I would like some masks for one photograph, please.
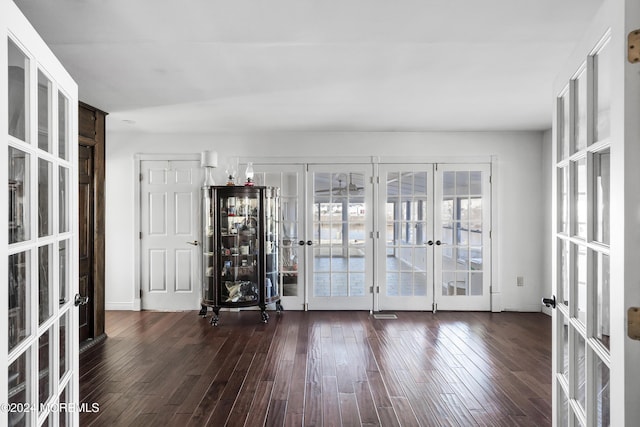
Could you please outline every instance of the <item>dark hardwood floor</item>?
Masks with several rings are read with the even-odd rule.
[[[194,312],[167,313],[157,312],[106,312],[107,339],[84,352],[80,359],[80,394],[82,402],[100,403],[99,413],[81,413],[81,426],[262,426],[374,426],[515,426],[551,426],[551,320],[545,314],[528,313],[397,312],[398,319],[377,320],[365,312],[284,312],[280,315],[272,314],[268,324],[262,324],[257,310],[237,313],[222,312],[219,326],[213,327]]]

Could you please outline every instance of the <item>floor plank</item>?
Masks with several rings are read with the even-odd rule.
[[[226,313],[216,328],[193,312],[166,313],[109,311],[107,315],[107,339],[85,350],[80,356],[80,394],[82,403],[99,403],[100,412],[80,414],[81,426],[205,425],[222,426],[473,426],[551,425],[551,319],[541,313],[397,312],[397,319],[375,319],[366,312],[287,312],[272,316],[268,324],[263,324],[255,311]]]

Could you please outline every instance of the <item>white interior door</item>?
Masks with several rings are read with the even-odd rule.
[[[200,248],[197,243],[201,234],[200,211],[200,190],[203,180],[203,175],[199,160],[142,160],[140,165],[141,175],[140,195],[141,241],[141,305],[143,309],[158,310],[193,310],[199,308],[200,294]]]
[[[0,4],[0,30],[3,40],[0,44],[0,86],[9,89],[0,91],[3,113],[0,118],[0,132],[3,136],[0,159],[9,187],[2,186],[0,196],[7,203],[0,214],[3,226],[0,233],[1,249],[4,260],[0,264],[0,275],[5,286],[0,294],[0,313],[3,338],[0,342],[0,401],[4,406],[0,412],[0,425],[77,425],[78,413],[55,410],[56,403],[78,403],[78,311],[74,304],[78,286],[78,198],[74,189],[78,189],[77,152],[77,86],[12,2],[2,0]]]
[[[379,285],[377,310],[431,310],[433,302],[433,289],[434,267],[433,257],[434,245],[434,189],[433,176],[434,166],[430,164],[390,164],[380,166],[377,210],[380,235],[378,241],[376,272]]]
[[[257,185],[272,186],[280,188],[280,206],[281,217],[279,223],[281,227],[279,231],[280,240],[279,245],[279,269],[281,296],[281,302],[285,310],[302,310],[305,306],[305,248],[307,240],[305,233],[305,217],[304,212],[305,188],[304,184],[305,166],[299,164],[281,165],[254,164],[255,175],[254,180]]]
[[[490,242],[491,222],[490,164],[467,165],[439,164],[435,176],[435,197],[436,201],[434,238],[435,274],[434,291],[436,310],[471,310],[488,311],[491,307],[490,289],[491,283],[491,246]]]
[[[373,216],[372,165],[349,164],[351,165],[309,165],[307,184],[307,236],[314,236],[307,240],[306,250],[310,261],[307,266],[307,282],[309,286],[308,308],[312,310],[331,310],[336,309],[371,310],[373,302],[371,291],[373,272]]]
[[[554,261],[556,276],[554,293],[557,297],[557,308],[554,312],[553,370],[554,374],[554,424],[562,426],[592,426],[611,425],[611,403],[617,391],[611,388],[611,310],[610,262],[611,226],[610,213],[612,140],[610,123],[611,93],[611,64],[612,46],[608,35],[599,41],[590,54],[585,55],[575,74],[565,82],[557,97],[555,130],[556,166],[556,191],[555,254]]]

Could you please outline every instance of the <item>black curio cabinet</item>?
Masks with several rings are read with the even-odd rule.
[[[212,307],[211,325],[218,325],[221,308],[239,308],[256,306],[260,308],[262,321],[266,323],[269,318],[267,306],[272,303],[279,314],[283,309],[280,300],[278,265],[279,189],[275,187],[251,186],[207,186],[202,189],[203,222],[202,227],[203,276],[202,305],[199,315],[206,316],[208,312],[208,307]]]

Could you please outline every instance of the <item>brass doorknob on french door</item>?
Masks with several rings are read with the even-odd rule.
[[[77,294],[76,293],[74,302],[75,306],[84,305],[88,304],[89,298],[90,297],[82,296],[79,294]]]
[[[556,299],[555,295],[551,297],[553,298],[542,298],[542,303],[547,307],[556,308]]]
[[[200,243],[196,240],[195,240],[191,242],[186,242],[186,243],[194,246],[198,246],[199,244]]]

